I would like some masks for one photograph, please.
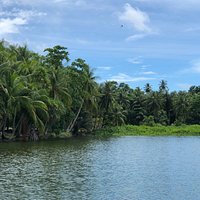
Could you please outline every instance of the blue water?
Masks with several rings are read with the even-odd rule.
[[[0,199],[4,200],[9,199],[46,199],[51,200],[55,199],[92,200],[104,199],[121,200],[200,200],[200,137],[116,137],[118,138],[100,139],[92,139],[88,138],[74,139],[70,139],[66,141],[49,141],[34,143],[0,143]]]

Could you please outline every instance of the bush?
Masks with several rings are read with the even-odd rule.
[[[182,120],[178,119],[176,119],[174,123],[173,124],[173,125],[178,126],[182,126],[184,124]]]
[[[152,116],[145,116],[144,120],[143,120],[142,124],[148,126],[155,126],[155,124],[154,117]]]

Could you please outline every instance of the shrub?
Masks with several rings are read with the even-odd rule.
[[[142,124],[148,126],[155,126],[155,124],[154,117],[150,115],[151,116],[145,116],[144,120],[143,120]]]

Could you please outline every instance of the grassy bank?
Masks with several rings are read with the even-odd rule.
[[[99,130],[98,129],[95,133],[96,136],[200,136],[200,125],[193,125],[173,126],[152,126],[154,127],[146,126],[142,126],[124,125],[126,126],[114,127],[106,128]]]

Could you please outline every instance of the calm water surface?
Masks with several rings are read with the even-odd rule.
[[[90,139],[86,138],[78,139],[71,139],[67,141],[49,141],[34,143],[0,143],[0,199],[4,200],[21,199],[39,199],[52,200],[56,199],[89,200],[107,199],[118,200],[200,200],[200,137],[118,137],[120,138],[98,139]]]

